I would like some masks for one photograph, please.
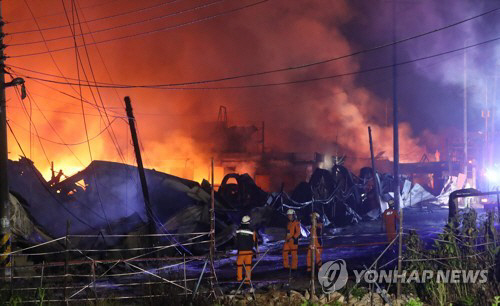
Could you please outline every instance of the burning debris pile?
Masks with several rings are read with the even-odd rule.
[[[72,235],[121,235],[147,232],[147,217],[136,167],[112,162],[94,161],[84,170],[60,182],[46,182],[30,160],[22,157],[18,162],[9,161],[10,190],[17,200],[13,198],[15,232],[24,243],[35,244],[67,234],[67,224]],[[229,174],[223,179],[219,188],[215,193],[216,243],[219,249],[231,248],[234,233],[243,215],[252,215],[252,227],[258,228],[265,241],[282,240],[287,219],[285,213],[287,209],[293,208],[304,222],[303,235],[308,236],[309,214],[314,211],[319,213],[326,228],[333,229],[366,220],[376,219],[385,210],[388,200],[393,197],[393,177],[386,174],[378,175],[376,185],[370,168],[362,168],[358,177],[341,165],[334,165],[331,171],[317,168],[308,181],[298,184],[290,195],[284,191],[269,193],[262,191],[248,174]],[[210,225],[210,184],[205,180],[201,184],[153,170],[145,170],[148,183],[156,233],[175,235],[162,243],[181,244],[189,239],[189,233],[209,231]],[[418,184],[413,185],[408,181],[404,181],[401,198],[404,206],[410,206],[425,202],[439,202],[440,197],[434,197]],[[120,245],[126,243],[124,238],[104,238],[97,241],[82,239],[74,242],[78,247],[103,249],[112,245]],[[208,244],[190,243],[189,247],[181,248],[189,254],[208,252]],[[448,183],[445,192],[449,193],[454,187]]]

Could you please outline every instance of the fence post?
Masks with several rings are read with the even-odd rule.
[[[68,271],[69,251],[68,250],[69,244],[69,240],[70,222],[71,221],[67,220],[66,228],[65,245],[65,252],[64,271],[64,300],[67,305],[68,305],[67,298],[67,285],[68,281],[67,277]]]
[[[187,299],[187,287],[186,270],[186,258],[185,254],[183,254],[184,266],[183,264],[184,279],[185,295]]]
[[[95,263],[93,260],[91,263],[91,268],[93,284],[93,288],[95,299],[95,300],[94,304],[97,305],[98,303],[98,297],[96,289],[96,278],[95,267]]]

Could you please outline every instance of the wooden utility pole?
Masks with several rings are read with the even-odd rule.
[[[135,117],[134,117],[130,99],[127,95],[124,99],[126,107],[126,111],[129,122],[130,129],[138,168],[139,174],[147,216],[148,218],[149,234],[155,234],[155,226],[153,221],[154,219],[150,201],[148,187],[145,175],[140,149],[139,143],[136,130],[135,121]],[[152,236],[149,240],[150,240],[150,246],[154,245]]]
[[[2,15],[2,1],[0,0],[0,88],[0,169],[0,227],[1,243],[0,247],[2,254],[0,262],[0,265],[5,268],[10,267],[10,255],[6,255],[10,252],[10,220],[9,197],[8,177],[7,173],[8,161],[7,134],[6,101],[5,88],[6,88],[4,68],[5,70],[5,61],[4,50],[5,46],[3,42],[4,35],[3,28],[4,23]],[[4,274],[1,276],[10,276],[10,269],[4,269]]]

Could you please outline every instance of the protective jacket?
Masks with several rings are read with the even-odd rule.
[[[255,231],[251,230],[248,224],[242,224],[238,230],[236,232],[236,247],[239,252],[242,251],[252,251],[254,247],[256,247],[257,242],[256,235]]]

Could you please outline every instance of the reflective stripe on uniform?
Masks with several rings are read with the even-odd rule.
[[[254,235],[254,233],[252,231],[248,230],[237,230],[236,232],[237,234],[241,234]]]

